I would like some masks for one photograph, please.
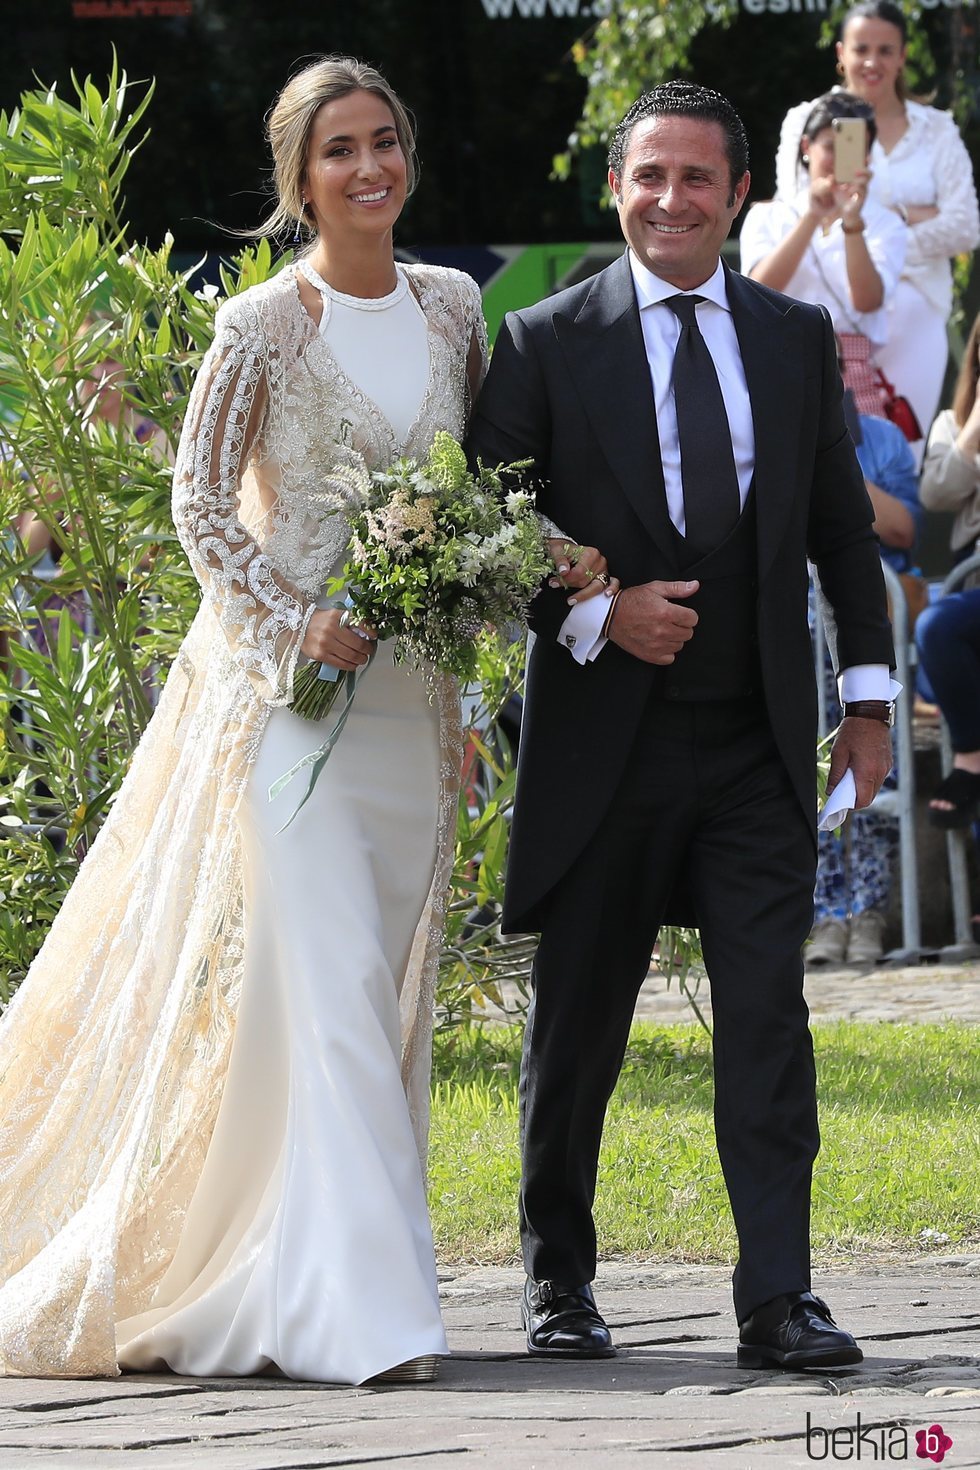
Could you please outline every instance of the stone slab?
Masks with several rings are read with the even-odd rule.
[[[909,966],[845,967],[830,971],[809,971],[805,978],[805,994],[814,1022],[839,1019],[860,1021],[883,1020],[908,1023],[950,1020],[969,1023],[980,1022],[980,962],[966,961],[955,965],[926,963]],[[694,1019],[692,1010],[674,982],[668,987],[663,975],[654,967],[640,991],[636,1011],[636,1018],[670,1023]],[[709,1019],[711,1011],[709,985],[704,981],[697,992],[697,1003]]]
[[[842,1458],[858,1463],[856,1434],[863,1433],[861,1461],[904,1446],[906,1463],[932,1464],[916,1457],[915,1432],[938,1423],[954,1443],[944,1462],[951,1470],[980,1465],[980,1256],[910,1258],[827,1269],[816,1285],[864,1345],[866,1360],[858,1368],[811,1374],[746,1373],[734,1364],[735,1328],[727,1270],[683,1265],[613,1262],[602,1265],[595,1290],[619,1342],[619,1356],[606,1362],[564,1363],[525,1357],[517,1307],[522,1276],[512,1267],[455,1267],[441,1273],[444,1308],[452,1354],[434,1385],[353,1389],[276,1380],[189,1380],[161,1375],[130,1375],[111,1381],[0,1380],[0,1467],[4,1470],[107,1470],[313,1470],[356,1465],[438,1466],[444,1464],[536,1470],[571,1464],[606,1469],[711,1465],[719,1470],[750,1470],[767,1463],[787,1470]]]

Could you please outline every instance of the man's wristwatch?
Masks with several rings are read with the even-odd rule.
[[[890,727],[894,725],[895,717],[895,706],[893,701],[877,700],[859,700],[845,703],[843,707],[844,716],[871,719],[876,720]]]

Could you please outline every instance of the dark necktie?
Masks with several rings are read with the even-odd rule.
[[[705,298],[694,295],[674,295],[664,301],[682,324],[673,362],[672,379],[680,447],[686,538],[694,551],[704,554],[719,546],[732,531],[740,514],[740,496],[728,418],[715,367],[706,343],[696,322],[696,304]]]

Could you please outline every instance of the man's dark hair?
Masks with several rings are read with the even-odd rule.
[[[869,150],[875,140],[877,131],[873,108],[862,99],[844,90],[835,90],[817,99],[805,121],[800,145],[802,154],[802,137],[812,141],[820,132],[832,126],[835,118],[859,118],[864,120],[867,126],[867,141]]]
[[[726,154],[728,159],[733,202],[735,187],[748,168],[748,142],[744,126],[741,119],[728,99],[714,90],[686,81],[673,80],[642,94],[630,108],[614,131],[609,147],[608,166],[617,180],[621,180],[623,167],[631,136],[636,124],[651,117],[672,116],[689,117],[699,121],[718,123],[724,133]]]

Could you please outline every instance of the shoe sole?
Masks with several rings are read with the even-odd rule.
[[[418,1383],[431,1382],[436,1379],[438,1370],[438,1358],[434,1355],[427,1355],[406,1362],[379,1373],[369,1380],[369,1384],[404,1383]]]
[[[608,1359],[618,1355],[615,1346],[603,1351],[576,1349],[541,1348],[528,1343],[527,1350],[529,1356],[557,1359],[578,1359],[587,1360]]]
[[[850,1366],[863,1362],[863,1353],[860,1348],[846,1349],[829,1349],[824,1353],[780,1353],[776,1350],[740,1344],[737,1349],[737,1367],[745,1369],[779,1369],[794,1370],[812,1367],[816,1368]]]

